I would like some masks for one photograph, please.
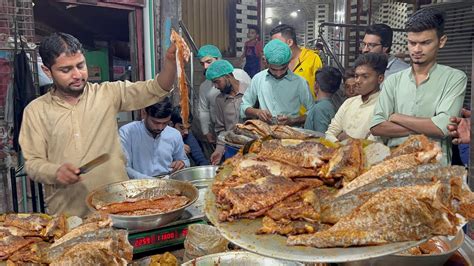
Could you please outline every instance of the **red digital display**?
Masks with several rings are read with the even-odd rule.
[[[181,228],[179,229],[174,231],[160,232],[154,232],[150,235],[149,235],[142,237],[137,238],[130,241],[134,248],[140,248],[144,246],[153,245],[159,245],[163,243],[161,242],[165,242],[175,240],[181,240],[185,238],[187,234],[188,230],[187,228]]]

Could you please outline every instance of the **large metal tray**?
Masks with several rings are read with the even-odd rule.
[[[182,266],[199,266],[218,265],[227,266],[234,265],[238,266],[243,265],[266,266],[303,266],[302,263],[274,259],[257,255],[256,254],[244,251],[238,251],[234,252],[227,252],[219,253],[208,255],[191,260],[182,264]]]
[[[207,191],[205,202],[205,212],[210,222],[217,227],[223,236],[231,242],[249,251],[265,256],[281,259],[294,261],[318,263],[337,263],[370,259],[396,253],[420,244],[427,240],[393,243],[384,245],[359,247],[339,248],[330,248],[320,249],[311,247],[293,246],[286,246],[286,239],[288,238],[278,235],[258,235],[254,233],[261,227],[261,218],[253,220],[245,219],[232,222],[219,222],[218,217],[218,212],[215,202],[215,196],[210,189]]]
[[[186,205],[171,211],[165,213],[145,215],[129,216],[123,215],[109,214],[114,227],[123,228],[133,230],[145,230],[154,229],[174,221],[178,219],[183,214],[184,210],[195,202],[198,197],[198,189],[191,184],[183,181],[162,179],[137,179],[113,183],[100,187],[90,193],[86,199],[86,203],[92,211],[96,211],[94,206],[124,201],[128,198],[132,198],[144,190],[152,188],[151,192],[156,196],[160,196],[168,194],[172,191],[178,191],[183,195],[191,199]]]

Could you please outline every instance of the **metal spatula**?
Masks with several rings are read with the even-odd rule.
[[[88,172],[99,165],[109,160],[110,156],[110,155],[106,153],[101,155],[89,162],[79,168],[80,171],[79,174],[84,174]]]

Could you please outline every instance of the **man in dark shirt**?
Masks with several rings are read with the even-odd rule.
[[[178,130],[181,134],[183,138],[184,143],[184,147],[186,155],[193,161],[195,165],[199,166],[206,165],[210,165],[209,160],[205,156],[198,142],[192,133],[189,129],[184,127],[181,116],[180,117],[181,108],[178,106],[174,107],[171,115],[171,126]],[[190,119],[189,123],[191,124],[192,117],[190,114]]]

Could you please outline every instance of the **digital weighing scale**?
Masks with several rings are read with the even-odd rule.
[[[128,230],[129,232],[128,240],[133,247],[133,254],[135,255],[146,252],[155,251],[177,245],[183,244],[190,224],[207,224],[208,221],[201,209],[204,199],[198,199],[194,204],[186,208],[179,220],[176,221],[155,229],[143,230]]]

